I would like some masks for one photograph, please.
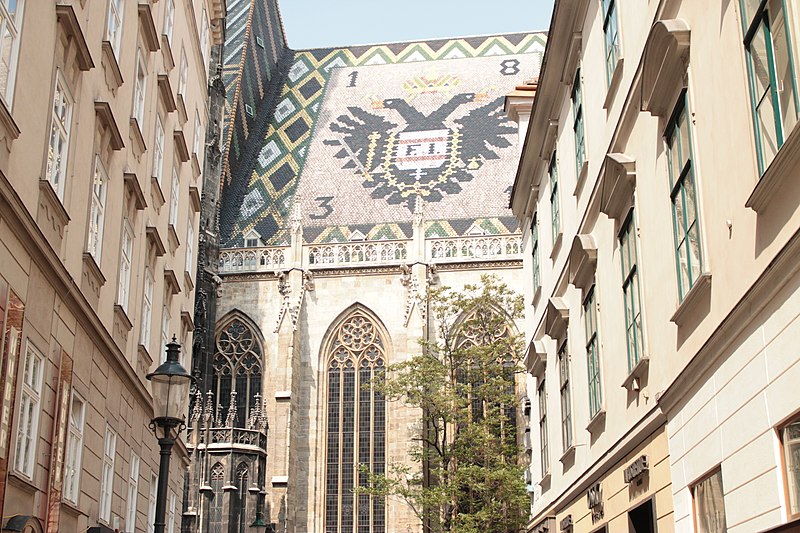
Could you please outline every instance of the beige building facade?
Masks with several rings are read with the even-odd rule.
[[[3,42],[0,108],[0,300],[3,404],[0,434],[0,499],[4,531],[152,531],[159,446],[148,425],[152,416],[152,397],[146,375],[163,360],[164,345],[174,334],[183,345],[183,364],[190,365],[194,308],[194,290],[201,186],[207,128],[207,74],[212,44],[221,40],[225,1],[153,0],[58,1],[6,0],[0,3]],[[183,470],[188,456],[185,445],[175,445],[166,505],[169,532],[180,527]]]
[[[798,251],[800,216],[797,171],[798,38],[800,15],[794,2],[632,2],[556,1],[541,75],[511,202],[515,214],[523,224],[528,307],[528,369],[537,381],[532,413],[532,531],[790,531],[798,520],[798,372]]]

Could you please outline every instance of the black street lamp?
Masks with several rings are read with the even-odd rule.
[[[173,340],[166,345],[166,361],[146,377],[151,383],[153,398],[154,417],[150,424],[160,446],[160,460],[154,528],[154,533],[165,533],[166,496],[168,484],[170,458],[173,445],[179,434],[185,427],[185,414],[188,407],[189,391],[193,378],[179,362],[179,354],[181,346],[173,335]]]

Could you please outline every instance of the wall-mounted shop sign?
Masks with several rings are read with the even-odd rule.
[[[562,532],[565,531],[571,531],[573,526],[572,514],[570,514],[566,516],[560,521],[560,529]]]
[[[604,511],[602,493],[602,485],[598,482],[587,490],[587,503],[591,513],[593,524],[600,520],[604,517]]]
[[[642,455],[627,467],[624,471],[624,477],[625,483],[630,483],[631,481],[635,480],[645,472],[649,470],[648,458],[646,455]]]

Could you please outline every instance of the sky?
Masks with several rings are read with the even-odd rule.
[[[289,46],[293,49],[319,48],[441,38],[548,30],[554,0],[300,0],[278,0]]]

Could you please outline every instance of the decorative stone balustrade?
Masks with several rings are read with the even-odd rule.
[[[312,269],[396,265],[407,264],[416,260],[411,253],[413,239],[385,241],[366,241],[304,245],[302,256],[303,267]],[[493,235],[464,237],[427,239],[425,243],[425,257],[417,260],[428,263],[521,259],[522,245],[520,235]],[[219,270],[221,274],[245,272],[274,272],[290,268],[291,247],[267,247],[224,249],[220,251]]]
[[[267,435],[263,432],[258,430],[239,428],[225,427],[223,428],[213,427],[206,430],[201,428],[198,437],[197,444],[198,448],[214,447],[221,448],[241,446],[245,446],[257,448],[263,451],[267,450]],[[187,447],[194,447],[192,436],[193,429],[189,427],[187,438]]]

